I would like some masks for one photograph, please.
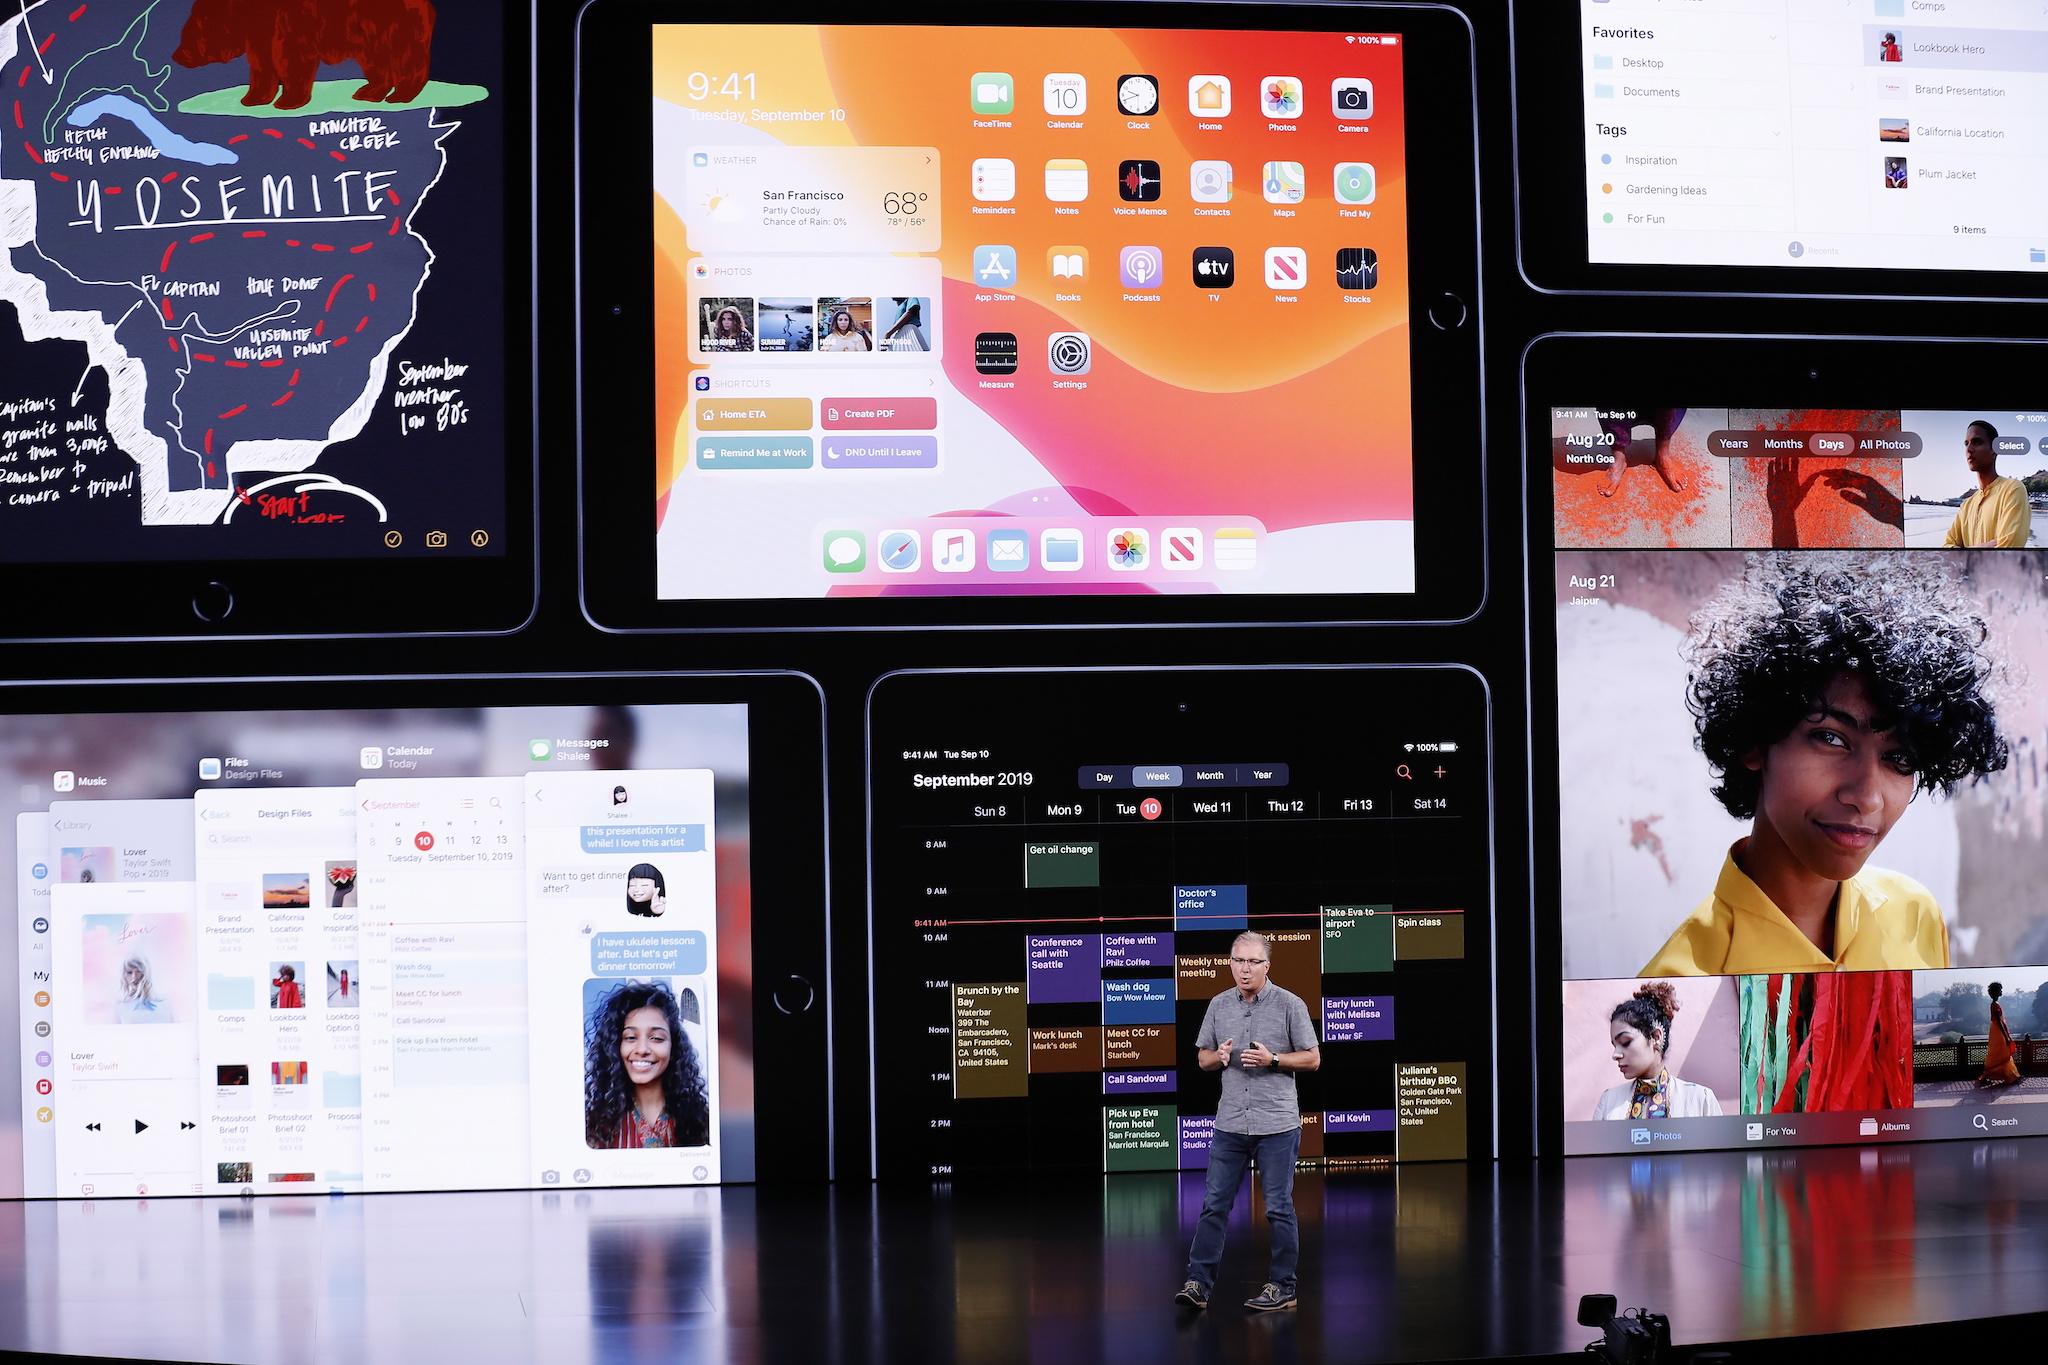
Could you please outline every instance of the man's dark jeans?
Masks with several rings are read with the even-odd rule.
[[[1198,1282],[1206,1291],[1213,1288],[1225,1240],[1228,1215],[1244,1179],[1248,1165],[1255,1156],[1271,1231],[1271,1264],[1268,1279],[1290,1293],[1294,1291],[1299,1238],[1292,1193],[1300,1139],[1299,1127],[1278,1133],[1256,1137],[1215,1129],[1212,1134],[1204,1204],[1192,1247],[1186,1278]]]

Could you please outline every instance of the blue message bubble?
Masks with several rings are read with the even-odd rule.
[[[579,831],[582,850],[588,854],[632,854],[662,852],[700,852],[705,850],[705,828],[703,824],[658,823],[582,826]]]
[[[591,970],[595,976],[699,975],[705,971],[708,955],[706,936],[700,931],[677,930],[649,932],[611,932],[595,934],[591,947]]]

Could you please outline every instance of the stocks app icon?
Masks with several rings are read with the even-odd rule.
[[[1227,247],[1198,247],[1194,249],[1192,265],[1193,281],[1198,288],[1210,290],[1226,289],[1232,286],[1235,280],[1234,251]]]
[[[977,335],[975,343],[975,363],[978,373],[999,375],[1016,373],[1018,365],[1018,338],[1013,332],[984,332]]]
[[[1370,290],[1377,287],[1377,273],[1378,265],[1376,252],[1370,248],[1343,248],[1336,252],[1336,279],[1340,288],[1350,290]]]

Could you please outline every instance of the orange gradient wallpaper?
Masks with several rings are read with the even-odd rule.
[[[1394,37],[1317,33],[768,26],[657,26],[654,45],[658,574],[668,598],[934,592],[1382,592],[1414,589],[1403,56]]]

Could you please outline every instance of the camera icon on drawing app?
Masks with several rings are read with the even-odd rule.
[[[1339,77],[1332,81],[1332,112],[1339,117],[1363,119],[1373,117],[1373,88],[1370,79]]]

